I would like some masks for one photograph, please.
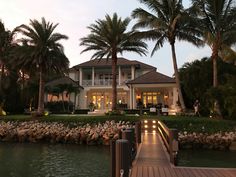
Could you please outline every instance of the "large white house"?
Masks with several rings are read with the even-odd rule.
[[[118,58],[117,67],[117,103],[124,108],[131,109],[136,109],[138,104],[141,103],[147,108],[159,105],[168,106],[173,112],[177,111],[178,94],[175,79],[157,72],[155,67],[146,64],[138,61],[125,59],[126,58]],[[111,60],[103,59],[97,60],[92,60],[82,63],[71,68],[69,73],[69,77],[80,85],[80,93],[75,96],[77,97],[71,99],[74,103],[76,108],[84,109],[88,108],[89,104],[93,103],[96,107],[97,110],[106,111],[111,109],[112,99],[112,81]]]

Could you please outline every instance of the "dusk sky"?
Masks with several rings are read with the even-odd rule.
[[[69,39],[62,42],[65,48],[65,53],[70,61],[70,67],[86,61],[90,60],[93,52],[88,52],[81,54],[83,47],[79,46],[80,41],[79,39],[86,36],[89,32],[89,31],[86,27],[95,22],[95,20],[104,18],[106,14],[112,15],[115,11],[121,18],[129,17],[134,9],[141,6],[138,0],[42,0],[38,1],[28,0],[0,0],[0,18],[7,29],[11,30],[22,24],[29,24],[29,19],[34,19],[41,20],[41,17],[45,17],[46,20],[55,23],[59,23],[59,25],[56,29],[57,32],[67,35]],[[158,72],[171,76],[173,75],[173,68],[171,56],[171,49],[167,42],[164,47],[157,51],[153,57],[150,56],[153,44],[149,42],[149,54],[142,57],[133,53],[124,53],[122,57],[132,60],[136,60],[155,66]],[[210,56],[211,54],[209,47],[201,48],[199,49],[186,42],[176,42],[176,49],[178,65],[180,67],[186,62],[192,61],[206,56]],[[190,1],[183,0],[184,6],[188,7]],[[134,19],[130,24],[129,29],[134,23]]]

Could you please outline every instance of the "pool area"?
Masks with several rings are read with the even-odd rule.
[[[8,177],[50,177],[110,177],[110,160],[109,147],[101,146],[89,146],[66,144],[58,144],[54,145],[44,144],[34,144],[26,143],[22,144],[18,143],[0,143],[0,172],[1,176]]]

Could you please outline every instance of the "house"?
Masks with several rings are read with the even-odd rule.
[[[123,108],[136,109],[138,104],[142,103],[144,107],[148,108],[160,105],[168,107],[174,112],[178,111],[177,110],[178,94],[175,79],[157,72],[155,67],[149,65],[138,61],[125,59],[126,58],[118,58],[117,65],[117,101],[118,105],[122,105]],[[95,59],[77,65],[71,68],[68,76],[76,82],[78,82],[81,87],[80,93],[76,95],[75,104],[76,108],[84,109],[88,108],[88,105],[92,103],[95,105],[97,110],[106,111],[111,109],[112,99],[112,83],[111,60],[103,59]]]

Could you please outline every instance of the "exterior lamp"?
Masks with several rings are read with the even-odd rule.
[[[136,98],[139,99],[141,99],[141,95],[139,93]]]

